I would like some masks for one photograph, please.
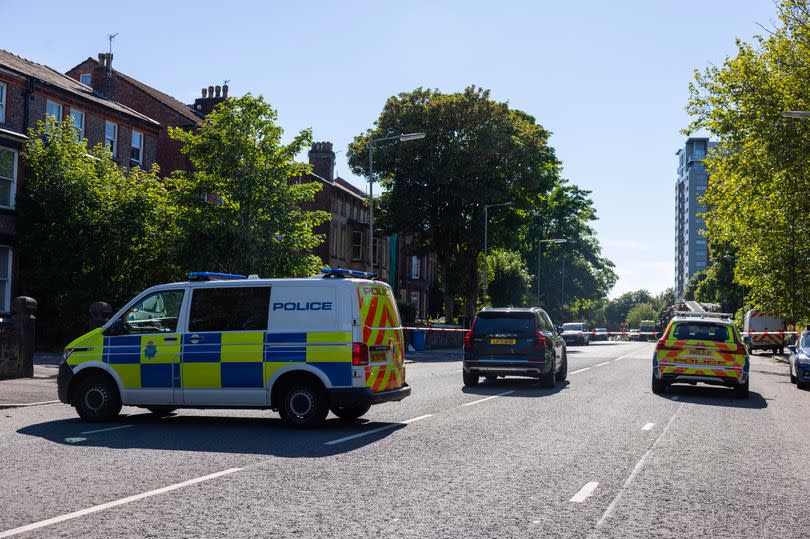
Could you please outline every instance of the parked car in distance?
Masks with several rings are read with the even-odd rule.
[[[595,328],[594,333],[591,337],[591,341],[608,341],[608,336],[609,338],[608,332],[606,328]]]
[[[743,329],[743,333],[754,332],[755,334],[749,336],[750,340],[748,344],[750,350],[768,350],[775,354],[777,353],[784,354],[785,338],[782,332],[786,329],[784,323],[780,318],[768,314],[763,311],[756,309],[751,309],[745,314]],[[759,332],[776,332],[769,334],[757,334]]]
[[[565,381],[567,374],[567,356],[565,342],[558,334],[547,313],[541,308],[498,308],[479,311],[470,330],[464,335],[463,382],[465,386],[476,386],[483,375],[487,380],[493,380],[501,376],[539,377],[542,387],[553,388],[556,382]]]
[[[810,389],[810,329],[800,334],[796,344],[787,346],[791,353],[789,360],[790,370],[790,380],[800,389]]]
[[[570,322],[563,324],[560,335],[567,345],[589,345],[591,337],[587,323],[581,322]]]

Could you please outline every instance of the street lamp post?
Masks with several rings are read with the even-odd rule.
[[[556,238],[552,239],[538,240],[537,282],[537,288],[538,302],[540,298],[540,267],[541,249],[541,245],[545,243],[560,244],[566,243],[569,240],[565,239]],[[564,297],[564,264],[563,262],[562,271],[562,286],[561,297]]]
[[[503,203],[484,205],[485,220],[484,241],[484,256],[485,254],[484,263],[484,305],[487,301],[488,275],[488,212],[489,208],[513,205],[512,201]]]
[[[411,133],[373,139],[368,143],[369,171],[369,265],[370,273],[373,273],[374,261],[374,246],[373,242],[374,238],[373,227],[373,184],[374,180],[373,173],[373,148],[375,144],[382,142],[396,140],[400,142],[422,139],[427,135],[423,132]]]

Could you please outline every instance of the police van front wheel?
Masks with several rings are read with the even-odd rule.
[[[94,422],[110,421],[119,415],[122,405],[117,386],[109,376],[91,375],[79,381],[75,394],[74,404],[78,413],[83,420]]]
[[[303,382],[293,382],[284,388],[279,406],[279,412],[282,420],[290,426],[306,428],[320,425],[325,419],[329,411],[328,404],[328,399],[325,391],[313,383]]]
[[[333,414],[341,419],[346,420],[352,420],[357,419],[367,413],[371,406],[372,405],[368,404],[364,406],[354,407],[336,407],[330,408]]]

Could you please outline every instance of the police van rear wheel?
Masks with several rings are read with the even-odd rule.
[[[108,376],[90,376],[80,381],[76,390],[74,404],[78,413],[83,420],[94,422],[110,421],[118,415],[122,406],[117,386]]]
[[[333,414],[343,420],[352,420],[357,419],[367,413],[371,405],[368,404],[364,406],[354,407],[347,407],[343,406],[330,408]]]
[[[292,427],[312,427],[320,425],[325,419],[329,410],[325,391],[314,384],[301,382],[294,382],[284,389],[279,408],[279,412],[283,421]]]

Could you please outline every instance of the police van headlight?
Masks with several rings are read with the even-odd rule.
[[[61,362],[66,362],[70,356],[76,349],[74,348],[65,348],[63,352],[61,360],[63,361]]]

